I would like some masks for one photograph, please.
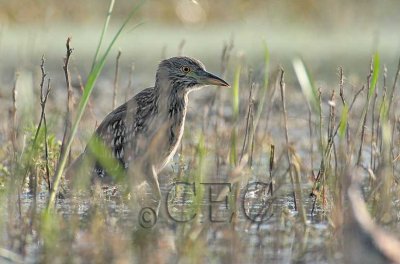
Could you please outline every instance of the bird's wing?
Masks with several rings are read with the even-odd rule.
[[[125,103],[118,107],[106,116],[95,132],[93,138],[97,137],[97,138],[101,139],[105,146],[110,149],[113,156],[123,163],[126,161],[125,156],[125,146],[127,141],[131,141],[131,144],[135,142],[137,132],[144,128],[141,126],[138,127],[138,123],[140,125],[140,121],[150,107],[149,106],[154,94],[153,88],[147,88],[136,95]]]

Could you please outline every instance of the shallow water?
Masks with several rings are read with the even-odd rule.
[[[83,243],[85,226],[90,223],[94,208],[101,208],[100,212],[104,212],[102,221],[107,223],[107,231],[127,241],[141,240],[141,254],[137,255],[138,248],[134,245],[129,249],[134,260],[139,261],[153,261],[158,258],[158,252],[163,252],[166,262],[188,261],[192,258],[192,254],[199,254],[204,261],[219,262],[235,261],[239,262],[244,261],[284,263],[295,261],[311,263],[330,263],[325,241],[329,239],[328,224],[326,220],[317,216],[321,212],[316,210],[316,217],[311,217],[309,213],[312,205],[311,199],[305,199],[308,220],[305,230],[296,219],[297,213],[294,209],[293,199],[290,192],[290,185],[282,186],[274,199],[265,191],[255,185],[251,185],[251,189],[241,188],[241,194],[236,203],[237,208],[233,210],[231,200],[232,193],[228,193],[227,199],[218,200],[217,195],[224,189],[219,185],[212,185],[210,194],[206,193],[210,190],[205,190],[202,199],[198,201],[199,208],[194,210],[192,205],[196,203],[192,185],[185,185],[186,188],[173,188],[178,185],[162,184],[162,201],[159,217],[149,214],[145,215],[137,208],[132,208],[129,201],[116,196],[107,196],[102,200],[87,200],[77,197],[58,199],[57,204],[57,210],[67,222],[72,220],[74,216],[78,216],[83,233],[76,234],[75,243],[79,245]],[[25,263],[36,263],[41,253],[42,244],[31,244],[27,246]],[[23,213],[31,207],[33,200],[32,195],[21,194],[21,203]],[[38,208],[44,208],[48,197],[47,192],[38,194],[37,201]],[[187,248],[183,243],[201,243],[201,248]],[[156,217],[156,221],[149,225],[149,221],[142,221],[146,218]],[[303,185],[304,194],[310,191],[310,185]],[[259,212],[266,213],[260,218]],[[197,186],[197,196],[201,189]],[[167,206],[169,214],[165,212]]]

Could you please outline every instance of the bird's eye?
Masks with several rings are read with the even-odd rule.
[[[186,66],[184,66],[181,68],[182,72],[187,73],[188,73],[192,70],[188,67]]]

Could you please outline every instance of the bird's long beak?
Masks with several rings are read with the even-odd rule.
[[[227,82],[220,78],[208,72],[204,71],[198,75],[198,80],[201,84],[208,85],[212,85],[221,86],[230,87],[230,86]]]

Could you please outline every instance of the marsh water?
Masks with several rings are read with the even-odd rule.
[[[79,240],[84,240],[85,227],[91,220],[91,215],[97,210],[92,207],[100,206],[105,213],[100,217],[107,225],[108,231],[131,243],[131,247],[126,249],[129,256],[125,261],[144,262],[192,262],[193,254],[199,256],[202,261],[224,263],[248,261],[252,262],[285,263],[295,261],[311,263],[324,263],[341,262],[341,253],[332,254],[330,247],[331,241],[327,220],[323,216],[318,208],[311,217],[310,213],[312,206],[311,198],[305,204],[308,211],[307,216],[308,220],[306,229],[296,221],[297,211],[294,210],[294,204],[289,185],[283,187],[282,194],[272,201],[268,201],[267,195],[255,195],[245,187],[241,192],[249,192],[237,201],[239,208],[233,209],[229,203],[219,202],[210,203],[209,199],[218,200],[215,194],[205,198],[200,205],[201,209],[195,213],[187,213],[193,202],[193,191],[184,191],[172,200],[161,205],[161,211],[168,209],[168,214],[162,213],[157,217],[151,213],[147,215],[137,208],[131,208],[128,201],[122,201],[120,197],[104,197],[103,201],[88,201],[78,197],[59,199],[57,203],[57,210],[66,220],[78,216],[82,230],[82,234],[76,234],[77,247],[87,246],[89,251],[91,245]],[[41,244],[27,244],[26,257],[23,263],[36,263],[40,258]],[[187,232],[192,237],[190,241],[200,241],[191,246],[189,255],[181,255],[178,248],[190,247],[180,244],[187,239]],[[32,204],[33,197],[24,193],[21,197],[22,211],[27,210]],[[45,193],[40,193],[37,198],[37,205],[40,209],[45,207],[49,196]],[[169,195],[172,185],[162,187],[163,198]],[[80,262],[78,257],[71,257],[73,262]],[[309,191],[310,186],[303,186],[305,192]],[[78,249],[85,251],[85,247]]]

